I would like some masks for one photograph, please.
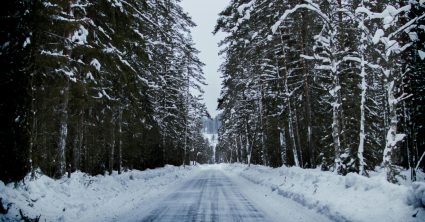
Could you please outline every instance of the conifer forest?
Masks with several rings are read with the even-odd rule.
[[[344,175],[352,171],[367,176],[369,170],[381,165],[386,169],[388,180],[394,182],[400,168],[410,169],[413,181],[417,168],[424,167],[425,135],[425,1],[323,0],[286,0],[282,1],[266,0],[234,1],[220,14],[215,30],[227,33],[227,37],[221,42],[226,61],[220,66],[223,77],[222,94],[218,105],[222,113],[222,124],[218,149],[228,161],[239,161],[277,167],[282,165],[329,170]]]
[[[387,170],[388,180],[394,181],[400,167],[411,169],[413,179],[416,170],[424,166],[425,82],[425,28],[424,1],[327,0],[323,1],[303,0],[233,0],[219,15],[215,32],[223,31],[228,36],[220,43],[225,60],[220,69],[223,81],[218,107],[222,111],[217,156],[220,161],[253,163],[276,167],[284,165],[335,171],[343,175],[353,171],[366,176],[369,171],[382,164]],[[9,1],[2,7],[1,38],[1,117],[2,121],[1,140],[1,180],[16,180],[38,168],[47,175],[55,177],[78,170],[92,174],[127,168],[143,169],[168,164],[188,164],[191,156],[203,151],[199,161],[208,162],[212,154],[201,133],[203,117],[209,116],[202,101],[202,87],[205,83],[202,70],[203,63],[199,59],[189,29],[195,25],[188,14],[183,11],[178,1],[162,0],[105,0],[97,1],[75,0],[20,0]]]
[[[207,113],[201,99],[204,80],[202,69],[203,64],[199,59],[188,29],[195,25],[176,1],[163,0],[133,1],[102,0],[98,1],[78,0],[21,0],[8,2],[2,7],[1,28],[1,123],[1,163],[0,180],[20,180],[26,173],[39,169],[47,175],[58,178],[68,172],[81,171],[94,175],[107,171],[127,169],[144,169],[171,164],[180,165],[189,162],[189,156],[206,149],[198,158],[200,162],[207,162],[208,147],[201,133],[202,119]]]
[[[0,221],[293,221],[399,221],[416,222],[425,221],[425,0],[95,0],[6,0],[0,6]],[[207,54],[221,63],[211,71],[212,63]],[[197,23],[209,29],[202,38]],[[201,46],[201,42],[209,45],[215,52]],[[211,95],[209,84],[218,91]]]
[[[215,153],[202,133],[205,118],[211,118],[202,100],[205,77],[190,31],[195,24],[179,4],[180,0],[67,0],[20,0],[3,3],[1,21],[1,93],[0,180],[15,181],[38,170],[49,176],[57,178],[78,170],[94,175],[117,170],[153,168],[167,164],[186,165],[191,160],[203,163],[220,162],[238,162],[276,167],[283,165],[322,169],[344,175],[352,171],[365,176],[377,167],[384,166],[388,181],[396,183],[398,172],[404,168],[411,170],[411,179],[416,180],[416,170],[424,168],[425,134],[425,1],[325,0],[232,0],[219,15],[214,31],[227,34],[220,46],[224,61],[220,68],[223,82],[218,107],[221,112],[218,144]]]

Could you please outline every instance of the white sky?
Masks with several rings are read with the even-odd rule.
[[[207,86],[204,87],[205,93],[205,102],[209,112],[213,118],[218,114],[217,107],[217,100],[220,95],[221,83],[220,74],[218,71],[220,65],[222,61],[218,54],[219,50],[217,43],[225,37],[221,32],[214,36],[212,33],[218,18],[218,14],[228,6],[230,0],[182,0],[181,4],[184,9],[192,18],[192,20],[198,25],[192,31],[192,36],[197,49],[201,51],[199,55],[200,60],[205,64],[204,70]]]

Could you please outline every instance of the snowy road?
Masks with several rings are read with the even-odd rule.
[[[216,170],[208,170],[198,176],[186,182],[181,189],[173,193],[163,200],[159,207],[151,212],[148,216],[142,219],[142,221],[168,221],[172,222],[183,221],[271,221],[264,213],[256,208],[242,193],[238,191],[238,187],[223,172]]]
[[[259,194],[256,190],[248,190],[244,185],[246,181],[239,181],[226,175],[223,171],[215,169],[209,169],[203,171],[198,175],[183,183],[181,187],[169,194],[154,207],[146,215],[140,215],[139,221],[171,221],[175,222],[184,221],[281,221],[323,221],[328,220],[317,214],[310,215],[312,212],[290,201],[288,210],[281,203],[273,205],[282,209],[274,212],[269,212],[273,207],[265,207],[264,204],[275,204],[273,199],[260,200],[268,197],[261,193],[260,198],[251,195]],[[288,214],[279,216],[278,211],[282,211]],[[300,209],[307,212],[306,214],[298,210]],[[258,206],[260,202],[262,207]]]

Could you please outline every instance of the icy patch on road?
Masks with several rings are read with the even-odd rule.
[[[55,180],[43,175],[39,175],[37,179],[30,181],[28,177],[16,185],[11,183],[6,185],[0,180],[0,196],[4,206],[11,203],[11,210],[5,215],[0,214],[0,221],[20,221],[19,209],[30,218],[35,218],[41,214],[40,221],[117,221],[121,215],[125,213],[141,207],[160,196],[166,191],[170,189],[176,184],[186,179],[195,172],[199,171],[199,167],[184,167],[164,166],[166,167],[151,170],[139,171],[136,170],[125,172],[119,175],[115,172],[109,176],[90,176],[81,172],[73,173],[70,179],[64,177],[59,180]]]
[[[240,176],[254,183],[266,188],[279,195],[290,199],[308,208],[313,209],[333,220],[338,221],[373,221],[378,222],[403,221],[407,222],[412,221],[425,221],[425,209],[412,202],[412,201],[421,202],[421,195],[425,195],[425,187],[423,182],[418,182],[414,183],[413,187],[409,184],[397,185],[389,183],[385,180],[385,173],[372,173],[371,178],[364,177],[353,173],[343,176],[337,175],[331,172],[325,172],[318,169],[303,169],[295,167],[290,168],[286,167],[272,168],[262,166],[252,165],[248,169],[247,165],[239,164],[222,164],[215,167]],[[286,208],[283,203],[281,209]],[[420,180],[423,180],[422,174]]]

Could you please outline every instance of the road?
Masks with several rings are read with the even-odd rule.
[[[164,222],[197,221],[239,221],[243,222],[256,221],[273,221],[268,216],[243,194],[239,190],[237,185],[226,175],[222,171],[210,169],[212,170],[207,170],[195,177],[185,182],[181,188],[167,196],[155,209],[150,212],[148,216],[144,217],[141,221],[160,221]]]
[[[173,184],[159,196],[154,199],[147,200],[125,214],[126,215],[116,217],[113,221],[140,222],[148,222],[152,221],[159,222],[246,222],[254,221],[265,222],[328,222],[331,220],[316,210],[308,208],[287,198],[281,196],[269,188],[253,183],[238,175],[221,168],[219,164],[209,166],[201,166],[199,170],[192,176],[187,179],[182,181],[177,184]]]

